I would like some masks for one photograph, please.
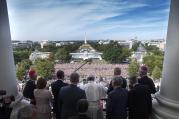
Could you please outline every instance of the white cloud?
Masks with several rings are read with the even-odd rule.
[[[42,40],[46,39],[53,40],[64,40],[79,39],[83,39],[84,32],[87,32],[88,35],[95,39],[98,38],[105,38],[101,34],[109,31],[115,29],[122,29],[120,28],[130,29],[151,27],[155,27],[156,23],[160,26],[164,24],[161,22],[150,23],[151,20],[155,21],[157,18],[146,19],[142,19],[140,23],[134,20],[128,20],[128,19],[120,21],[116,21],[102,22],[106,19],[111,18],[116,16],[120,16],[124,15],[133,10],[144,7],[148,6],[147,4],[136,2],[136,3],[120,0],[118,2],[114,2],[107,0],[87,0],[84,4],[83,0],[79,0],[75,2],[72,0],[64,1],[66,0],[45,0],[47,1],[41,0],[8,0],[9,10],[10,25],[11,29],[12,38],[18,40]],[[122,31],[117,31],[110,34],[118,37],[117,33]],[[108,34],[108,37],[113,37]]]

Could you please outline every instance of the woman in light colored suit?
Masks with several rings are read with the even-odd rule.
[[[34,95],[36,103],[37,113],[37,115],[38,119],[51,119],[51,104],[52,96],[50,91],[46,89],[46,86],[47,82],[44,78],[40,77],[39,77],[37,81],[37,89],[34,90]]]

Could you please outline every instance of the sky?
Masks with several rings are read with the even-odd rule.
[[[11,33],[12,40],[30,40],[34,41],[49,40],[57,41],[68,40],[83,40],[86,32],[86,36],[88,40],[100,40],[104,39],[121,40],[129,40],[133,38],[137,38],[138,40],[165,39],[166,37],[168,21],[170,2],[170,0],[7,0]]]

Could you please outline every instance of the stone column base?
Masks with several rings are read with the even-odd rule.
[[[162,99],[158,93],[157,98],[158,99],[153,100],[153,115],[152,113],[151,119],[179,119],[179,109],[177,108],[179,104],[174,103],[176,104],[174,107],[170,105],[170,106],[168,105],[172,103],[170,102],[166,102],[166,100],[162,100]]]

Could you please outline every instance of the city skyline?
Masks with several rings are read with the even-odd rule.
[[[117,40],[128,40],[136,37],[140,40],[161,39],[165,39],[167,30],[170,0],[109,0],[57,0],[20,0],[7,0],[11,32],[12,40],[31,40],[35,41],[40,40],[83,40],[86,32],[88,40],[110,39]]]

